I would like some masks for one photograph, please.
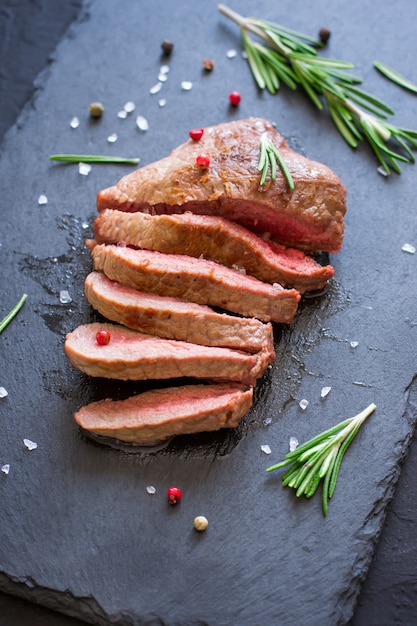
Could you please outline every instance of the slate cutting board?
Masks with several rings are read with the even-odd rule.
[[[366,148],[352,155],[325,116],[315,111],[303,98],[283,90],[278,97],[258,93],[242,58],[227,59],[227,50],[240,48],[237,29],[218,14],[215,2],[197,7],[188,1],[174,7],[168,2],[89,2],[81,19],[58,48],[56,62],[40,77],[38,94],[4,142],[0,165],[3,225],[1,233],[2,274],[2,309],[5,313],[25,290],[30,296],[24,310],[1,337],[2,384],[10,394],[0,402],[3,431],[0,462],[10,464],[10,473],[0,481],[2,499],[1,588],[94,623],[149,624],[346,623],[353,610],[360,581],[364,577],[415,421],[415,256],[400,251],[403,243],[416,241],[416,219],[412,209],[416,171],[409,165],[401,176],[383,180]],[[124,395],[138,385],[98,385],[69,368],[62,351],[64,333],[93,316],[82,295],[82,283],[91,263],[82,243],[95,212],[96,191],[118,180],[129,168],[94,166],[88,178],[80,176],[76,167],[49,164],[50,152],[79,152],[140,155],[142,165],[161,157],[186,138],[189,128],[257,114],[273,120],[295,150],[328,164],[341,176],[348,190],[347,232],[342,252],[332,258],[337,277],[324,297],[305,301],[291,329],[276,328],[277,361],[257,390],[256,406],[236,432],[178,440],[162,451],[139,455],[110,451],[82,439],[70,416],[79,405],[102,394]],[[371,3],[316,3],[294,13],[294,5],[286,2],[273,9],[265,2],[231,4],[240,13],[266,17],[314,35],[326,23],[333,29],[328,55],[353,61],[366,86],[395,106],[397,122],[412,128],[414,97],[385,82],[371,67],[376,57],[412,73],[415,48],[411,7],[380,6],[370,25],[361,16],[371,13]],[[281,488],[278,476],[266,476],[264,469],[287,451],[289,437],[307,438],[366,407],[373,400],[378,407],[347,454],[328,518],[322,517],[319,498],[304,503]],[[149,95],[161,64],[160,42],[167,37],[175,41],[168,80],[158,95]],[[166,504],[165,489],[173,482],[183,487],[184,499],[174,510]],[[88,104],[102,99],[107,111],[98,124],[88,119]],[[202,536],[192,530],[192,520],[196,514],[206,514],[211,525]],[[136,112],[124,121],[116,117],[126,100],[136,101]],[[228,107],[227,94],[235,88],[243,94],[237,110]],[[201,59],[215,58],[215,71],[209,75],[202,73]],[[138,113],[150,120],[146,134],[134,128]],[[61,305],[58,291],[68,289],[74,301]],[[36,450],[28,451],[21,442],[26,436],[39,444]],[[331,385],[331,395],[320,401],[320,388]],[[270,444],[273,456],[265,457],[259,446]],[[391,28],[382,42],[377,35],[387,23]],[[183,80],[194,82],[188,93],[180,88]],[[68,123],[77,114],[80,127],[72,130]],[[46,193],[49,204],[40,207],[36,199]],[[106,138],[117,131],[119,141],[110,145]],[[303,397],[310,401],[305,412],[297,404]],[[149,484],[157,488],[153,497],[145,491]]]

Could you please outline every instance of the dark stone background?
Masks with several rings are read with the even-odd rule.
[[[390,626],[394,624],[411,626],[417,623],[417,518],[416,505],[417,443],[415,435],[403,467],[394,497],[388,510],[385,523],[368,576],[363,585],[351,626]],[[34,78],[49,63],[55,47],[71,22],[75,19],[82,4],[82,0],[61,1],[53,0],[0,0],[0,140],[15,121],[22,107],[34,91]],[[0,626],[81,626],[82,622],[55,613],[40,606],[0,593]]]

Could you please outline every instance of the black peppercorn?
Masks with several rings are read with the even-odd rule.
[[[331,33],[331,32],[328,28],[322,27],[319,32],[319,36],[320,40],[323,45],[327,43],[330,37]]]
[[[170,55],[174,47],[174,45],[172,41],[168,40],[164,40],[161,45],[162,50],[165,55]]]

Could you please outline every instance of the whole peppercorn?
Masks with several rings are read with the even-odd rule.
[[[202,137],[204,133],[204,129],[202,128],[196,128],[198,129],[193,129],[189,131],[189,135],[192,140],[195,141],[199,141]]]
[[[102,115],[104,111],[104,107],[102,103],[98,102],[93,102],[90,104],[89,111],[91,116],[95,118],[100,118]]]
[[[322,28],[321,28],[319,32],[319,36],[320,40],[323,45],[327,43],[330,37],[331,33],[331,32],[328,28],[324,27]]]
[[[174,47],[174,43],[170,40],[167,39],[162,42],[161,47],[164,54],[168,56],[169,55],[172,53]]]
[[[169,503],[173,505],[177,504],[180,500],[182,496],[182,493],[180,489],[174,486],[172,486],[168,489],[167,494]]]
[[[238,106],[241,100],[241,96],[239,92],[238,91],[234,91],[229,94],[229,99],[230,103],[234,106]]]
[[[96,340],[98,345],[107,345],[110,341],[111,335],[109,331],[105,330],[101,330],[96,333]]]
[[[205,531],[208,526],[208,521],[206,517],[202,516],[197,516],[194,520],[194,528],[198,531]]]
[[[209,155],[201,154],[196,157],[196,164],[198,168],[203,170],[207,169],[210,165],[210,159]]]
[[[214,68],[215,63],[214,62],[212,59],[203,59],[202,63],[203,67],[206,71],[212,71]]]

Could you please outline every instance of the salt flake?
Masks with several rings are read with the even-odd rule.
[[[116,133],[113,133],[107,137],[107,141],[110,143],[115,143],[117,141],[118,137]]]
[[[299,403],[300,408],[303,410],[305,410],[309,404],[309,401],[305,399],[302,399]]]
[[[237,51],[234,49],[229,49],[226,54],[227,58],[231,59],[236,57],[237,55]]]
[[[2,464],[1,471],[6,475],[8,475],[10,470],[10,464],[4,464],[3,466]]]
[[[90,173],[91,169],[91,165],[90,165],[87,163],[81,163],[80,161],[78,169],[80,175],[86,176]]]
[[[164,107],[165,106],[167,102],[166,99],[162,98],[158,100],[158,104],[160,107]]]
[[[24,444],[28,450],[32,450],[36,449],[38,445],[37,443],[25,438],[23,441]]]
[[[4,387],[0,387],[0,398],[4,398],[4,397],[8,396],[8,392]]]
[[[70,122],[70,127],[74,129],[78,128],[80,123],[78,117],[73,117]]]
[[[143,131],[144,131],[148,130],[149,126],[148,122],[146,118],[140,115],[136,118],[136,124],[139,129]]]
[[[129,101],[127,102],[126,102],[123,108],[126,113],[130,113],[134,111],[135,109],[135,104],[133,101]]]
[[[290,452],[292,452],[297,448],[299,444],[298,439],[294,437],[290,437],[289,444],[289,448]]]
[[[416,249],[413,245],[406,243],[402,246],[401,250],[408,253],[413,254],[415,254],[416,250]]]
[[[156,493],[156,488],[154,486],[150,485],[146,487],[146,490],[148,494],[152,495]]]
[[[269,445],[261,445],[261,451],[268,455],[271,454],[271,449]]]
[[[182,81],[181,83],[181,87],[184,91],[188,91],[192,89],[193,85],[194,84],[190,81]]]
[[[72,299],[68,291],[69,290],[61,290],[59,296],[59,297],[61,304],[67,304],[73,301],[72,300]]]
[[[330,386],[326,386],[321,389],[321,395],[320,393],[321,398],[325,398],[330,392],[331,391],[331,387]]]
[[[41,205],[46,205],[48,203],[48,199],[46,195],[42,194],[41,194],[38,199],[38,204]]]
[[[159,80],[159,82],[154,85],[154,86],[150,88],[150,94],[154,95],[155,94],[159,93],[162,87],[162,83]]]

